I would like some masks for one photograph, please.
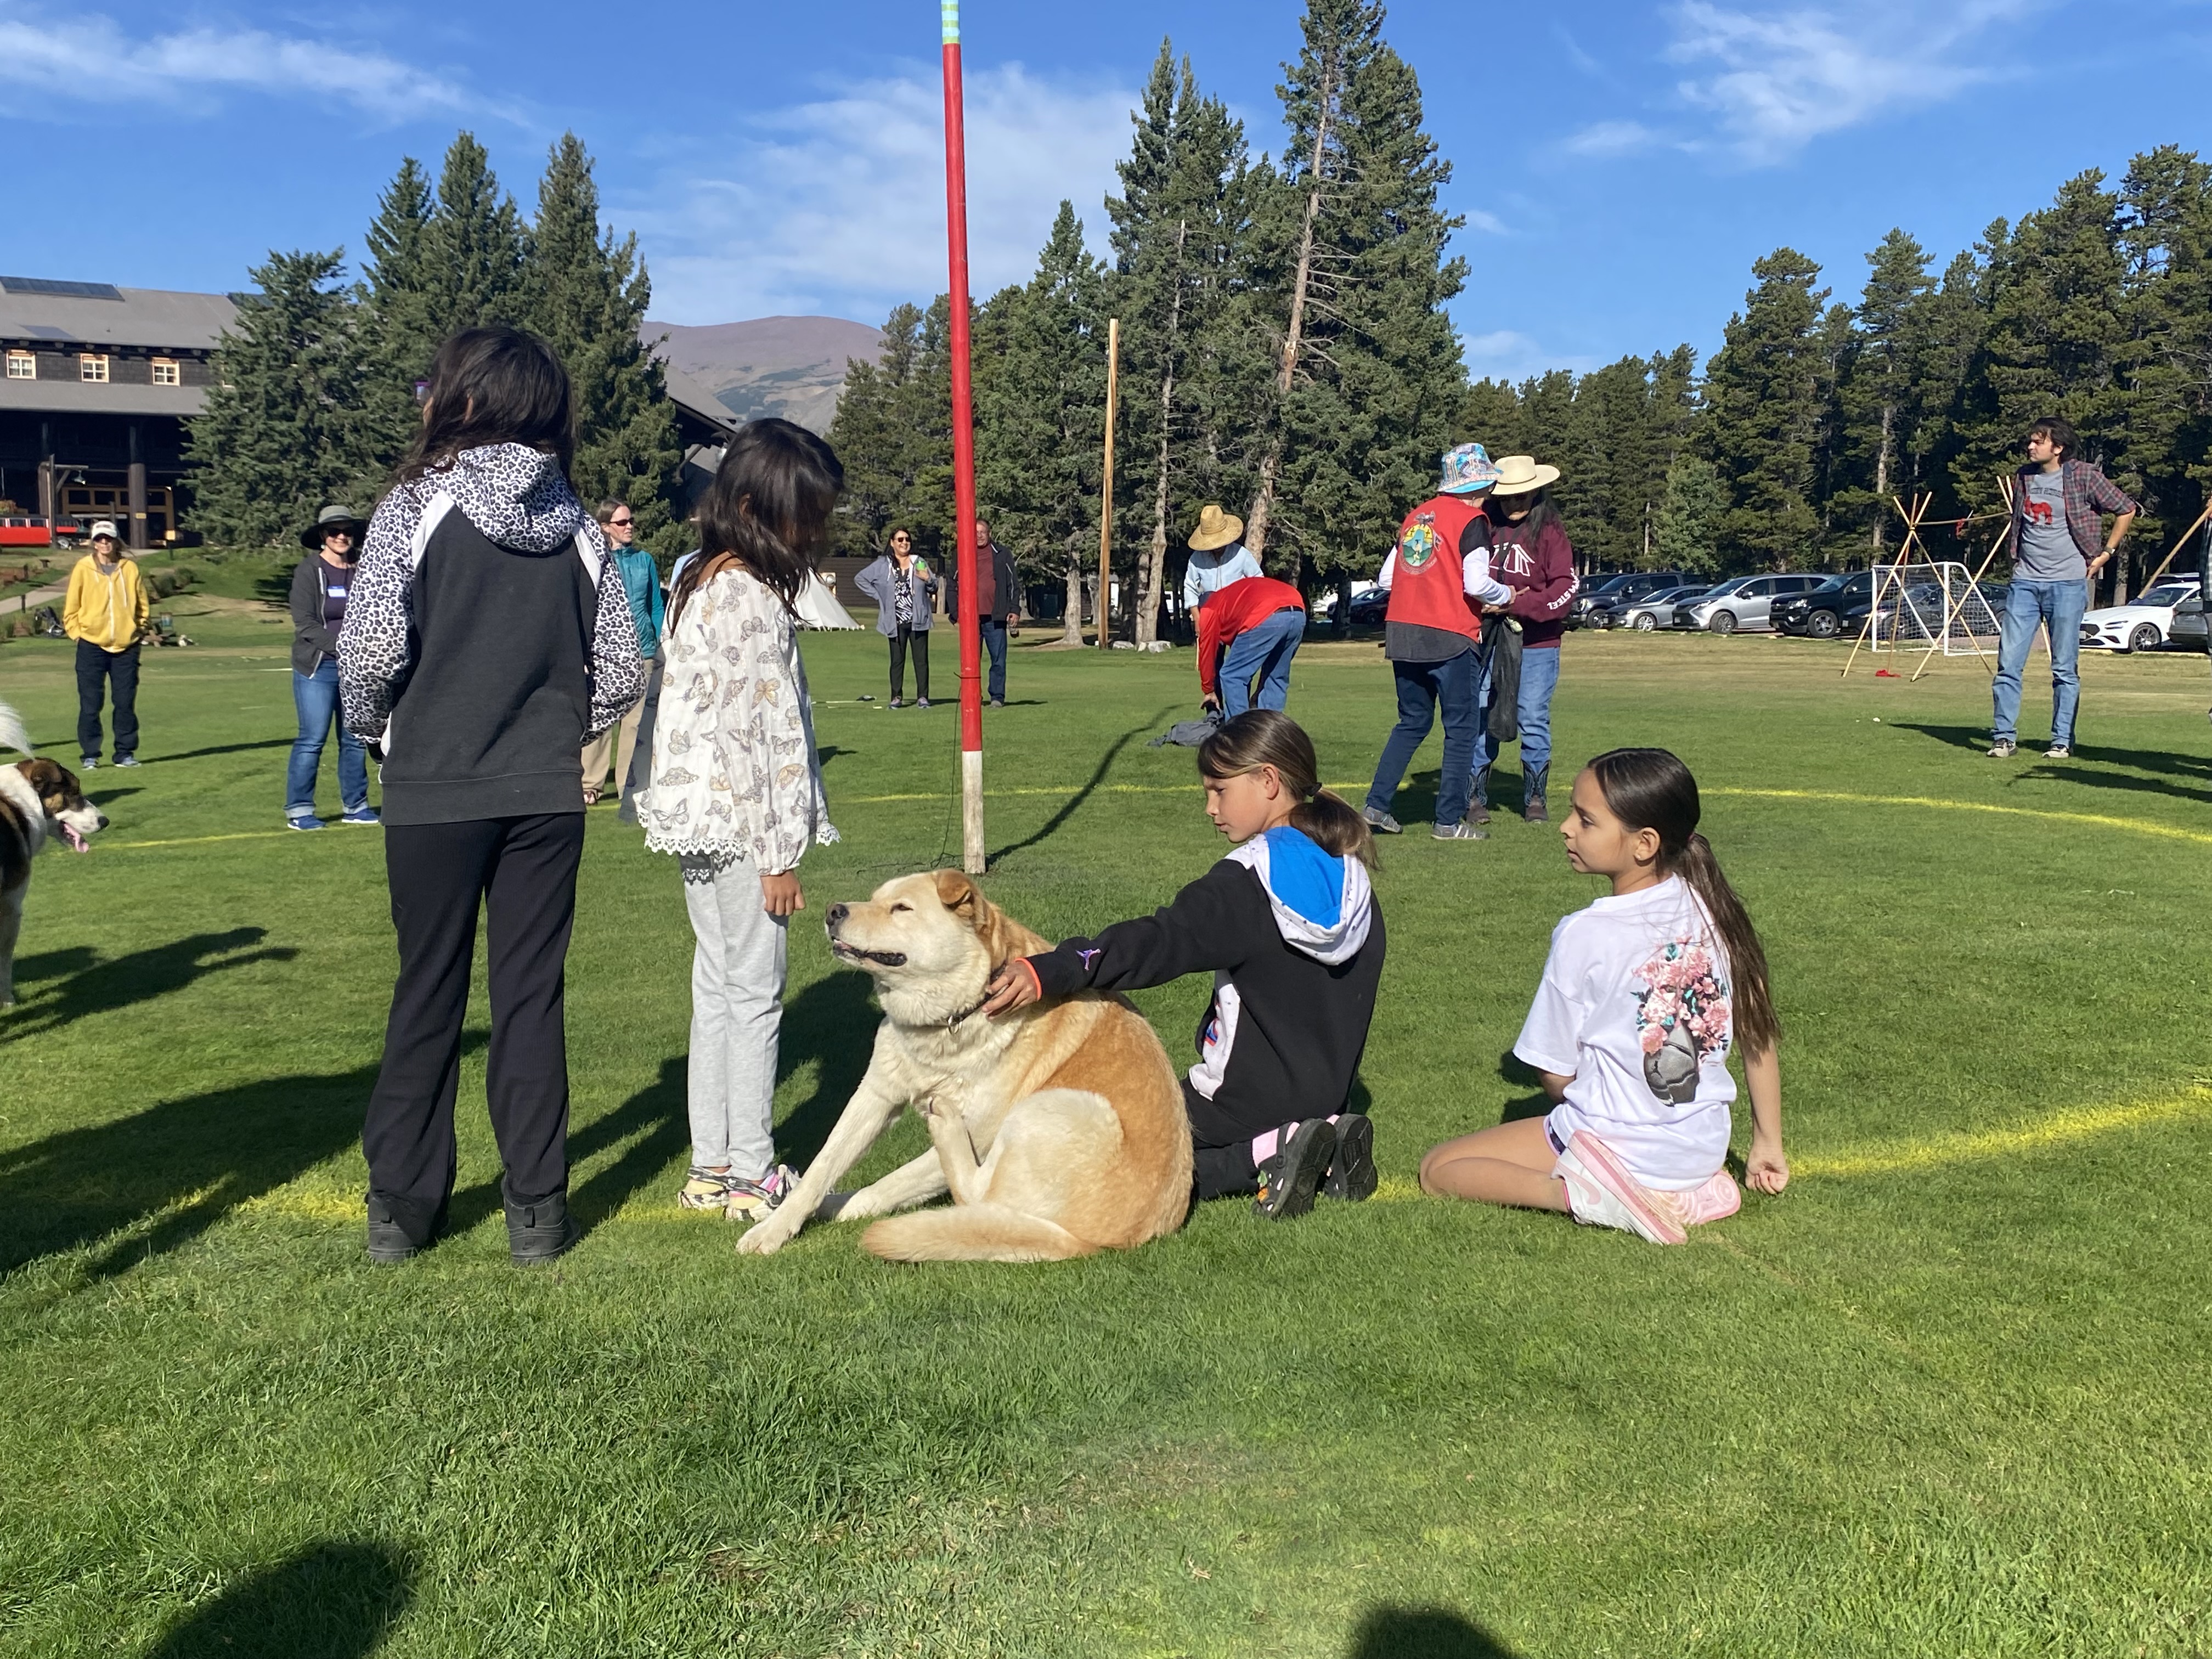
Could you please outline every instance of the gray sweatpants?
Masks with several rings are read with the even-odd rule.
[[[695,1164],[708,1168],[730,1167],[740,1178],[758,1179],[774,1168],[773,1120],[782,996],[786,986],[787,924],[764,909],[758,872],[750,860],[718,865],[688,855],[681,860],[687,908],[696,941],[692,975],[693,1005],[688,1075],[689,1111]]]

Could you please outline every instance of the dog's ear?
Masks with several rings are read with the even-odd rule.
[[[962,872],[940,868],[932,874],[940,902],[946,907],[973,926],[976,908],[982,902],[980,891],[969,878]]]
[[[25,763],[23,769],[28,781],[42,799],[66,798],[77,793],[73,777],[54,761],[42,757]]]
[[[957,871],[940,870],[933,873],[940,900],[975,933],[985,948],[994,971],[1004,963],[1012,948],[1009,926],[1004,913],[987,898],[969,878]]]

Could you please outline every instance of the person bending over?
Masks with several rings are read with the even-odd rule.
[[[995,1016],[1051,995],[1158,986],[1195,970],[1214,973],[1214,996],[1197,1034],[1199,1058],[1182,1085],[1195,1146],[1194,1198],[1255,1194],[1255,1212],[1279,1218],[1305,1213],[1319,1193],[1358,1202],[1376,1186],[1370,1119],[1347,1109],[1347,1098],[1365,1045],[1385,953],[1384,924],[1367,876],[1374,860],[1371,834],[1355,808],[1319,784],[1317,761],[1309,735],[1282,713],[1255,708],[1224,722],[1197,751],[1208,817],[1237,847],[1153,916],[1127,921],[1036,956],[1010,959],[994,977],[984,1011]]]
[[[1655,1243],[1682,1243],[1687,1225],[1719,1219],[1739,1208],[1740,1193],[1724,1168],[1735,1088],[1725,1061],[1740,1032],[1754,1122],[1746,1179],[1757,1192],[1779,1194],[1790,1176],[1781,1137],[1778,1031],[1763,950],[1744,908],[1696,827],[1700,812],[1697,786],[1686,766],[1664,749],[1625,748],[1600,755],[1577,777],[1562,832],[1571,868],[1609,878],[1613,892],[1559,922],[1536,996],[1513,1053],[1539,1072],[1555,1107],[1547,1115],[1498,1125],[1435,1146],[1422,1161],[1420,1183],[1429,1194],[1570,1212],[1577,1221],[1631,1231]]]

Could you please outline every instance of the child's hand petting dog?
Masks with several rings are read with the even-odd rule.
[[[1042,993],[1036,974],[1025,957],[1012,957],[1000,966],[986,986],[987,999],[981,1010],[988,1017],[994,1018],[1040,1000]]]

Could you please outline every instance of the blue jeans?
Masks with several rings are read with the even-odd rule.
[[[2079,693],[2078,665],[2081,623],[2088,602],[2087,580],[2044,581],[2016,579],[2009,585],[2000,623],[1999,663],[1993,690],[1995,738],[2016,738],[2025,667],[2039,622],[2046,628],[2050,637],[2053,697],[2051,742],[2071,746]]]
[[[1434,822],[1443,826],[1458,823],[1468,811],[1478,718],[1475,695],[1481,664],[1478,653],[1471,649],[1441,662],[1392,662],[1399,702],[1399,720],[1387,740],[1365,802],[1370,810],[1387,813],[1408,763],[1426,737],[1441,707],[1444,728],[1443,755]]]
[[[326,656],[313,676],[292,675],[299,729],[289,760],[285,813],[288,820],[313,816],[317,775],[328,732],[337,719],[339,697],[338,666],[335,659]],[[338,781],[344,811],[356,811],[368,805],[367,750],[362,739],[339,724]]]
[[[1286,706],[1292,661],[1303,639],[1307,614],[1301,609],[1286,608],[1267,617],[1234,639],[1222,657],[1219,682],[1224,714],[1232,718],[1254,707],[1281,712]],[[1250,689],[1255,674],[1261,680],[1256,700]]]
[[[1559,675],[1561,651],[1557,647],[1523,651],[1516,716],[1523,780],[1533,775],[1547,771],[1552,756],[1550,722],[1551,705]],[[1487,724],[1490,690],[1488,659],[1486,654],[1480,697],[1484,717],[1474,764],[1478,772],[1493,765],[1501,746],[1489,736]]]
[[[1006,669],[1008,635],[1006,622],[1001,619],[979,618],[980,639],[988,655],[988,701],[1003,702],[1006,692]]]

